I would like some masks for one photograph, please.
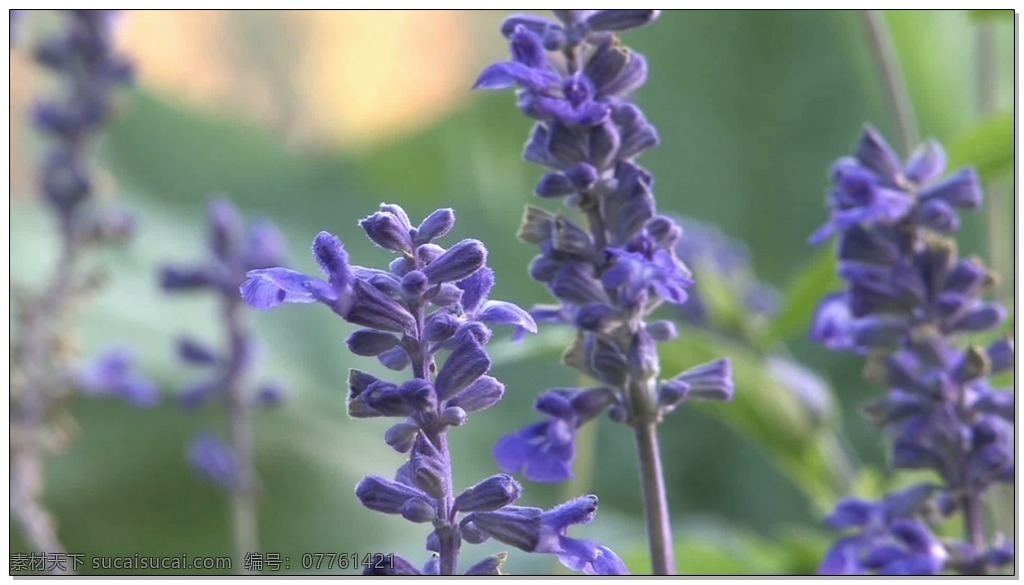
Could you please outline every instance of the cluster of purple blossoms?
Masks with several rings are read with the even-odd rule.
[[[591,521],[597,509],[596,496],[580,498],[549,511],[513,505],[523,488],[510,476],[498,473],[459,493],[455,492],[448,441],[450,428],[465,425],[468,415],[494,406],[504,395],[504,385],[487,374],[492,364],[485,347],[492,335],[489,326],[508,326],[535,333],[536,325],[527,312],[510,303],[488,299],[495,282],[492,270],[486,266],[487,251],[481,242],[467,238],[447,249],[433,243],[453,229],[456,219],[451,209],[438,209],[415,228],[399,205],[381,205],[381,210],[359,222],[372,242],[398,256],[385,271],[351,265],[339,238],[323,231],[313,241],[313,252],[326,280],[284,268],[252,270],[241,290],[243,299],[255,309],[270,310],[284,303],[322,303],[348,322],[360,326],[348,339],[349,350],[356,355],[377,358],[385,367],[400,372],[411,369],[412,380],[397,384],[353,368],[349,375],[348,413],[355,418],[393,417],[401,419],[384,434],[388,445],[409,457],[393,478],[368,476],[356,487],[356,496],[369,509],[433,526],[425,547],[435,554],[421,569],[398,557],[385,568],[370,566],[366,572],[385,571],[391,574],[456,574],[461,541],[476,544],[492,538],[525,551],[554,554],[569,568],[595,574],[626,574],[626,566],[612,551],[594,542],[567,537],[570,526]],[[487,558],[467,570],[466,574],[499,574],[504,556]],[[436,363],[445,354],[443,366]]]
[[[204,372],[201,379],[183,388],[180,395],[181,406],[190,411],[198,409],[208,402],[218,401],[227,409],[231,422],[231,441],[226,441],[213,432],[206,432],[196,437],[189,449],[189,463],[205,478],[230,492],[252,492],[255,486],[251,421],[253,409],[277,406],[282,401],[283,391],[276,382],[251,383],[250,379],[258,360],[258,344],[249,327],[244,304],[238,295],[238,288],[245,282],[247,271],[283,264],[285,257],[285,238],[270,221],[258,220],[247,226],[236,207],[226,197],[210,201],[208,208],[209,234],[208,238],[209,258],[193,264],[164,266],[160,273],[160,285],[167,292],[211,291],[219,300],[218,322],[224,331],[223,348],[218,349],[192,337],[181,337],[177,343],[177,355],[183,362]]]
[[[827,574],[936,574],[948,570],[971,574],[987,574],[1013,562],[1013,545],[998,534],[991,538],[986,529],[983,505],[986,492],[995,482],[1014,482],[1014,391],[994,389],[987,379],[1014,366],[1013,341],[1004,337],[985,347],[960,348],[955,339],[958,334],[977,334],[998,328],[1007,317],[1004,308],[981,298],[995,283],[995,276],[976,259],[960,259],[952,235],[961,223],[956,211],[978,209],[983,202],[980,182],[974,170],[963,170],[942,181],[947,159],[940,145],[932,141],[917,150],[905,165],[874,128],[867,128],[853,158],[843,158],[834,166],[830,222],[811,238],[817,243],[837,234],[841,277],[848,283],[845,291],[827,297],[818,310],[811,338],[832,349],[867,355],[870,376],[889,388],[888,395],[867,405],[868,417],[893,440],[892,464],[897,469],[933,471],[940,484],[920,484],[876,503],[853,499],[842,502],[828,521],[834,528],[852,532],[833,547],[820,570]],[[960,513],[965,525],[964,541],[942,541],[931,532],[930,525]]]
[[[123,241],[131,237],[135,228],[133,216],[120,207],[100,204],[95,200],[89,150],[113,112],[115,90],[132,82],[133,70],[131,63],[114,53],[114,43],[111,32],[118,14],[109,10],[67,10],[67,28],[57,35],[42,42],[34,51],[37,62],[51,70],[64,81],[62,93],[37,102],[33,107],[33,121],[36,128],[53,139],[44,155],[39,178],[45,199],[59,220],[66,256],[77,257],[82,247],[100,243]],[[72,374],[72,381],[84,394],[92,396],[114,396],[143,407],[154,406],[159,400],[159,392],[155,385],[136,372],[134,352],[124,347],[113,347]]]
[[[530,276],[546,285],[561,305],[537,307],[532,313],[538,322],[568,324],[580,331],[564,361],[602,384],[598,389],[556,389],[538,398],[537,409],[551,418],[503,439],[495,449],[498,461],[507,472],[521,472],[531,481],[558,482],[571,478],[576,429],[608,409],[614,419],[632,424],[659,420],[661,415],[691,397],[727,399],[733,394],[728,361],[716,362],[657,384],[659,371],[656,344],[676,338],[676,327],[669,321],[644,322],[662,303],[682,304],[693,281],[674,251],[682,231],[670,217],[656,215],[652,176],[633,160],[660,141],[656,131],[629,97],[647,81],[647,60],[623,47],[613,33],[651,23],[659,14],[651,10],[611,10],[607,11],[556,11],[560,24],[533,16],[512,16],[502,26],[502,32],[510,41],[512,61],[492,65],[482,73],[475,87],[490,90],[518,88],[518,106],[528,116],[537,120],[524,153],[526,160],[551,169],[538,183],[535,193],[544,198],[565,197],[568,205],[586,214],[586,228],[565,216],[529,206],[518,237],[542,249],[530,266]]]
[[[113,51],[110,10],[92,11],[68,11],[64,16],[64,27],[35,47],[35,61],[54,74],[58,87],[52,95],[33,104],[33,126],[47,138],[38,177],[40,192],[58,222],[58,258],[52,274],[39,290],[17,290],[14,295],[17,317],[16,333],[12,333],[11,424],[11,511],[35,551],[62,553],[55,525],[41,502],[45,485],[42,462],[45,453],[60,446],[62,433],[52,433],[65,399],[75,391],[92,396],[116,396],[142,406],[152,406],[158,399],[157,387],[134,370],[134,356],[125,349],[113,349],[89,364],[75,368],[69,349],[76,306],[103,281],[98,271],[85,271],[81,259],[99,244],[122,241],[133,233],[133,220],[124,210],[97,202],[89,152],[113,112],[115,90],[131,81],[131,65]],[[25,15],[12,13],[12,37],[16,20]]]
[[[46,40],[35,49],[36,61],[56,74],[63,82],[63,92],[36,103],[33,110],[33,122],[38,129],[52,138],[42,163],[40,180],[46,202],[53,208],[68,239],[80,244],[91,240],[122,237],[130,234],[133,227],[129,216],[120,210],[86,209],[84,205],[95,192],[89,166],[89,148],[112,113],[114,91],[132,81],[133,71],[130,63],[114,53],[111,29],[118,15],[112,10],[72,10],[67,13],[67,27],[60,34]]]
[[[532,314],[538,322],[570,325],[579,331],[563,361],[599,383],[595,389],[554,389],[538,398],[536,409],[550,418],[500,440],[494,454],[504,470],[540,482],[560,482],[571,478],[577,428],[604,412],[636,429],[652,547],[655,572],[672,574],[671,534],[655,429],[664,414],[693,398],[729,400],[734,389],[728,359],[707,364],[661,382],[657,343],[675,339],[678,331],[670,321],[646,321],[662,303],[682,305],[694,280],[674,252],[682,231],[670,217],[657,215],[651,174],[634,161],[641,153],[658,145],[659,135],[630,97],[647,82],[647,59],[622,46],[615,33],[650,24],[660,15],[657,10],[555,10],[558,22],[532,16],[510,16],[500,30],[510,40],[511,61],[494,64],[481,74],[474,87],[489,90],[517,89],[518,109],[536,121],[523,158],[548,169],[534,190],[542,199],[562,198],[586,217],[583,226],[564,215],[529,206],[518,237],[541,248],[530,267],[531,277],[547,286],[560,305],[537,307]]]

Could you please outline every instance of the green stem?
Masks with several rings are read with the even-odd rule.
[[[874,55],[890,105],[897,128],[904,155],[909,155],[917,144],[919,138],[916,118],[913,105],[900,60],[896,50],[890,30],[881,11],[875,10],[865,10],[861,12],[869,45]]]
[[[657,434],[657,426],[656,422],[638,421],[634,425],[638,450],[650,550],[653,574],[658,575],[672,575],[676,573],[676,567],[674,555],[671,525]]]

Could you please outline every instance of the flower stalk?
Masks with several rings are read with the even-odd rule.
[[[274,225],[266,221],[257,221],[247,225],[234,205],[224,197],[210,201],[208,212],[209,232],[207,243],[210,257],[192,264],[164,266],[160,273],[160,284],[165,291],[175,293],[205,291],[214,294],[218,299],[217,322],[223,336],[221,347],[217,348],[188,336],[181,337],[177,344],[178,357],[187,365],[204,372],[204,376],[182,389],[179,399],[184,410],[194,411],[211,402],[220,403],[228,418],[227,441],[209,430],[195,438],[189,448],[189,462],[202,477],[224,490],[229,501],[233,551],[237,568],[248,573],[250,553],[259,553],[258,482],[255,460],[254,417],[258,410],[278,406],[283,398],[283,389],[275,382],[268,380],[255,385],[251,380],[257,362],[257,341],[251,329],[247,307],[237,295],[237,289],[245,280],[248,271],[282,263],[286,255],[284,238]]]
[[[63,28],[36,46],[34,56],[39,65],[53,72],[60,82],[59,90],[33,104],[33,124],[48,140],[39,171],[39,187],[43,201],[57,222],[58,257],[52,275],[37,292],[17,287],[12,298],[17,320],[12,332],[10,434],[11,449],[10,512],[34,553],[63,554],[55,520],[42,501],[46,491],[45,457],[63,446],[68,432],[59,421],[67,415],[66,400],[76,392],[92,396],[116,396],[140,406],[152,406],[157,400],[157,387],[133,371],[134,359],[130,352],[114,350],[85,365],[76,365],[73,338],[74,319],[83,300],[98,289],[103,279],[100,270],[86,270],[82,263],[86,253],[101,244],[124,241],[133,233],[134,221],[123,209],[97,202],[89,152],[112,115],[115,90],[131,81],[132,65],[114,53],[111,29],[112,11],[67,11]],[[67,567],[55,562],[52,571],[66,573]]]
[[[353,368],[349,375],[348,414],[354,418],[392,417],[400,420],[385,433],[386,444],[408,457],[392,479],[369,475],[356,486],[356,497],[369,509],[433,527],[426,540],[426,549],[433,554],[421,568],[398,556],[378,554],[376,558],[393,560],[365,567],[364,574],[409,575],[458,575],[462,543],[479,544],[491,538],[527,552],[553,554],[568,568],[590,574],[627,574],[626,566],[614,552],[598,543],[570,538],[566,532],[573,525],[592,521],[597,511],[597,497],[585,496],[548,511],[514,505],[523,489],[510,475],[496,474],[455,495],[449,440],[473,413],[490,408],[501,400],[505,387],[488,373],[493,364],[485,348],[492,335],[491,326],[508,326],[534,334],[537,325],[526,311],[510,303],[488,299],[496,278],[486,263],[488,252],[479,240],[465,239],[446,249],[433,242],[449,234],[456,222],[451,209],[438,209],[415,227],[401,206],[387,204],[359,223],[373,243],[397,255],[385,271],[352,265],[339,237],[323,231],[314,239],[313,252],[327,280],[282,268],[251,270],[240,292],[248,305],[265,311],[288,303],[323,303],[344,320],[360,327],[348,339],[348,349],[355,355],[376,358],[384,367],[397,372],[411,370],[412,379],[397,384]],[[501,575],[504,552],[471,565],[463,575]]]
[[[826,298],[819,307],[811,334],[813,340],[835,351],[848,351],[867,357],[869,379],[889,388],[886,395],[866,405],[867,416],[892,440],[892,466],[899,470],[931,470],[939,483],[924,482],[874,502],[853,498],[841,501],[827,521],[834,528],[848,532],[831,550],[820,569],[823,574],[939,574],[950,569],[965,574],[987,574],[1013,563],[1013,547],[1002,534],[989,535],[984,516],[984,498],[992,485],[1014,482],[1014,392],[993,388],[989,377],[1012,368],[1015,354],[1012,339],[998,339],[986,347],[958,344],[958,337],[997,330],[1007,317],[1005,308],[984,298],[998,280],[977,258],[960,259],[954,235],[960,226],[959,211],[980,209],[983,199],[980,179],[974,169],[964,169],[944,179],[946,159],[942,146],[933,140],[920,147],[904,162],[873,127],[866,128],[853,157],[840,159],[834,166],[830,221],[811,237],[816,244],[838,236],[839,266],[847,288]],[[939,539],[934,533],[934,524],[961,514],[964,538],[960,541]]]
[[[648,80],[647,60],[623,46],[615,34],[652,23],[660,14],[652,10],[555,11],[557,21],[526,15],[511,16],[500,27],[510,44],[511,60],[487,67],[474,87],[489,90],[517,89],[518,108],[535,122],[523,158],[547,168],[534,192],[543,199],[561,198],[584,218],[581,226],[566,215],[531,206],[527,210],[518,237],[541,248],[529,269],[532,278],[545,284],[560,304],[535,308],[532,314],[539,323],[569,325],[578,331],[563,359],[596,383],[594,388],[555,388],[538,397],[536,409],[550,418],[499,440],[494,453],[503,470],[540,482],[564,482],[572,477],[577,429],[604,413],[632,427],[637,441],[653,566],[659,575],[675,572],[670,517],[657,441],[657,427],[663,416],[691,398],[729,400],[733,392],[729,361],[720,360],[661,381],[657,344],[673,340],[677,332],[671,322],[649,320],[653,312],[664,303],[683,304],[693,282],[688,268],[676,257],[675,247],[682,234],[674,220],[656,213],[653,176],[635,162],[638,156],[660,142],[657,132],[630,97]]]

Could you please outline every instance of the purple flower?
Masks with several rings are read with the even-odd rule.
[[[136,357],[134,352],[126,348],[119,347],[109,349],[93,361],[80,368],[74,375],[75,383],[83,393],[93,396],[114,396],[125,400],[137,406],[145,408],[156,406],[160,400],[159,390],[154,383],[137,372],[135,367]]]
[[[942,573],[948,558],[948,553],[939,540],[921,523],[909,520],[900,520],[882,530],[840,540],[827,555],[818,573],[822,575],[863,575],[875,573],[883,575],[937,575]]]
[[[88,216],[78,213],[82,203],[92,195],[94,188],[87,171],[86,151],[80,145],[91,141],[108,120],[112,112],[115,91],[132,80],[131,64],[115,53],[110,36],[112,11],[67,11],[65,30],[41,43],[35,51],[36,62],[54,71],[66,83],[68,91],[37,102],[34,107],[33,118],[36,127],[54,140],[43,165],[41,181],[47,201],[62,219],[62,227],[70,233],[72,223],[92,221]],[[102,221],[101,215],[91,219]]]
[[[566,535],[572,525],[588,523],[593,520],[598,508],[598,497],[589,495],[571,501],[547,511],[536,508],[509,506],[493,512],[476,512],[468,515],[464,521],[499,541],[529,552],[555,554],[561,563],[569,569],[593,575],[629,575],[624,562],[611,550],[592,541],[572,539]]]
[[[904,220],[942,232],[953,232],[959,227],[959,221],[955,209],[978,209],[982,199],[980,182],[976,172],[972,170],[963,171],[942,182],[935,182],[945,171],[946,157],[941,145],[933,141],[919,149],[905,165],[876,129],[870,126],[865,129],[855,157],[841,159],[833,169],[834,190],[831,195],[832,220],[812,235],[811,242],[817,246],[834,235],[858,227],[882,226],[891,227]]]
[[[660,386],[658,403],[665,412],[669,412],[682,403],[692,399],[699,399],[717,401],[731,401],[734,394],[731,363],[728,359],[723,359],[692,368],[678,375],[674,378],[663,382]]]
[[[554,418],[547,421],[534,423],[514,434],[502,438],[495,447],[494,454],[500,467],[508,473],[523,473],[525,477],[531,481],[546,483],[556,483],[565,481],[572,478],[572,466],[575,456],[575,447],[574,442],[576,427],[563,419]]]
[[[947,236],[960,224],[956,209],[977,209],[982,199],[977,173],[965,170],[937,183],[946,166],[942,147],[933,142],[921,147],[905,166],[876,131],[868,127],[853,158],[840,160],[834,169],[833,218],[813,239],[820,241],[839,233],[839,274],[846,283],[845,290],[829,295],[819,306],[810,338],[832,349],[872,356],[871,377],[890,388],[886,395],[869,403],[865,410],[874,423],[892,439],[892,464],[895,469],[932,470],[943,483],[940,488],[922,484],[876,504],[855,500],[841,502],[829,522],[837,529],[859,528],[862,534],[842,539],[825,560],[823,573],[939,574],[946,566],[968,574],[991,571],[983,517],[974,521],[989,485],[1011,481],[1014,474],[1012,447],[1013,423],[1005,408],[1013,402],[993,392],[985,378],[1011,361],[1013,345],[998,342],[989,349],[959,347],[956,335],[996,329],[1007,318],[1005,309],[982,298],[996,280],[979,261],[958,259],[956,243]],[[893,502],[908,502],[908,494],[930,494],[938,489],[945,516],[961,513],[965,520],[964,542],[943,544],[932,536],[925,522],[929,515],[919,506],[904,506],[901,514],[892,512]],[[971,555],[950,552],[972,550]]]
[[[649,258],[640,253],[615,250],[609,250],[609,254],[613,255],[616,259],[615,265],[604,274],[604,283],[606,287],[621,290],[629,303],[642,304],[649,297],[661,299],[674,304],[682,304],[687,300],[686,288],[693,284],[689,272],[675,257],[670,251],[662,249],[654,251]],[[650,289],[654,294],[647,294]]]
[[[177,341],[176,352],[184,364],[200,372],[200,376],[183,387],[179,399],[183,409],[194,411],[209,403],[217,403],[230,419],[233,430],[251,434],[252,419],[246,412],[252,408],[269,408],[279,405],[284,397],[283,389],[275,382],[249,382],[260,359],[259,346],[244,317],[245,307],[237,292],[249,271],[258,270],[283,262],[286,250],[284,238],[274,225],[265,220],[248,222],[229,199],[222,197],[209,201],[207,215],[206,258],[187,264],[163,266],[160,276],[161,285],[168,292],[212,292],[218,299],[217,324],[223,329],[226,342],[223,347],[215,347],[186,335]],[[204,432],[193,441],[188,456],[190,464],[203,476],[225,490],[230,498],[244,497],[252,492],[256,473],[253,446],[246,442],[226,442],[210,432]],[[240,519],[240,522],[255,524],[256,518]]]
[[[279,267],[251,270],[246,273],[247,278],[240,288],[242,297],[251,307],[261,310],[270,310],[286,303],[305,303],[322,302],[336,311],[346,312],[352,305],[352,280],[347,253],[338,237],[322,231],[313,242],[313,253],[327,281],[288,269]]]
[[[235,451],[230,446],[217,436],[210,433],[206,433],[199,436],[193,441],[188,450],[188,459],[191,466],[206,479],[226,490],[231,490],[238,487],[241,475],[239,460]]]
[[[462,542],[480,544],[489,536],[464,520],[475,513],[497,513],[513,507],[523,489],[510,475],[494,475],[459,493],[455,492],[448,429],[466,424],[471,414],[494,406],[504,394],[504,386],[488,374],[493,364],[485,348],[492,335],[489,326],[510,326],[519,331],[537,332],[532,316],[514,304],[489,298],[495,283],[495,273],[486,266],[487,250],[479,240],[465,239],[446,249],[434,242],[454,228],[455,216],[451,209],[436,210],[416,228],[398,205],[381,205],[381,210],[360,223],[373,243],[398,255],[385,271],[351,265],[339,239],[323,231],[317,238],[313,249],[327,280],[279,268],[250,271],[240,290],[243,300],[258,309],[271,309],[285,303],[322,302],[347,321],[362,327],[351,334],[346,345],[355,355],[375,357],[387,368],[402,372],[411,370],[412,379],[397,384],[355,369],[349,373],[347,409],[351,418],[399,418],[385,433],[385,443],[409,457],[392,480],[375,476],[366,477],[356,489],[356,497],[369,509],[433,527],[427,538],[427,548],[437,553],[420,571],[405,560],[384,571],[389,574],[453,574]],[[614,570],[613,552],[590,542],[571,554],[582,571]],[[498,555],[472,566],[466,574],[498,574],[505,557]]]
[[[651,22],[658,17],[658,11],[642,10],[595,11],[588,15],[576,11],[564,21],[564,26],[537,17],[517,16],[508,18],[501,29],[510,39],[511,61],[494,64],[485,70],[474,85],[474,89],[499,90],[520,87],[519,107],[527,115],[539,120],[557,120],[571,125],[590,127],[602,124],[613,114],[613,102],[626,97],[642,85],[647,79],[647,64],[643,56],[630,53],[616,44],[612,36],[600,31],[621,31]],[[585,41],[592,42],[597,50],[581,71],[570,73],[549,58],[546,51],[564,49],[567,45],[574,46]]]
[[[70,363],[59,342],[74,331],[76,306],[97,287],[86,274],[95,274],[96,267],[90,265],[89,252],[101,243],[121,243],[135,233],[136,219],[119,205],[104,204],[96,195],[101,184],[94,174],[96,141],[114,112],[116,92],[131,81],[131,64],[115,51],[111,27],[111,10],[62,10],[32,52],[36,62],[52,74],[50,94],[35,98],[30,113],[33,126],[44,139],[37,171],[37,186],[45,206],[53,213],[57,228],[52,244],[59,253],[54,277],[36,291],[23,291],[11,298],[19,323],[12,328],[10,424],[12,463],[10,481],[12,519],[18,523],[29,547],[45,554],[63,550],[51,514],[41,498],[48,488],[38,470],[45,467],[52,421],[68,416],[66,405],[70,386],[88,395],[116,396],[144,408],[160,401],[157,387],[134,369],[134,355],[116,347],[81,367]],[[10,29],[12,49],[25,11],[10,11]],[[47,567],[49,572],[67,572],[65,566]]]
[[[684,398],[684,385],[669,386],[668,402],[659,403],[659,360],[656,344],[674,339],[676,332],[663,326],[648,327],[647,319],[662,303],[683,304],[688,298],[686,290],[694,284],[688,269],[675,254],[681,231],[672,219],[657,214],[653,176],[634,161],[641,153],[660,144],[658,133],[630,98],[649,78],[646,58],[625,48],[613,33],[652,23],[660,13],[648,10],[554,11],[560,23],[531,16],[511,16],[501,27],[510,42],[511,60],[485,68],[475,86],[479,89],[499,90],[517,88],[518,108],[535,122],[523,155],[526,160],[545,168],[534,192],[542,198],[559,198],[586,218],[582,225],[567,216],[528,206],[518,234],[522,241],[539,246],[539,253],[530,266],[530,276],[547,287],[560,305],[539,307],[530,313],[535,322],[573,325],[578,333],[563,362],[600,383],[611,398],[595,414],[608,407],[613,420],[633,425],[638,433],[655,435],[642,440],[656,442],[656,424]],[[572,409],[546,413],[558,392],[542,395],[537,408],[552,418],[500,439],[494,453],[503,469],[539,481],[562,481],[571,477],[576,429],[590,418]],[[674,572],[670,543],[660,548],[655,567],[660,574]],[[731,397],[732,382],[721,380],[717,391]],[[665,506],[656,506],[663,514],[651,522],[669,523]],[[662,477],[644,473],[664,493]],[[665,525],[650,530],[667,532]],[[656,467],[651,459],[643,465]]]
[[[605,388],[584,389],[551,389],[537,399],[536,410],[551,417],[546,421],[532,424],[513,434],[503,437],[497,444],[494,450],[495,457],[503,471],[510,473],[523,473],[528,480],[544,483],[555,483],[565,481],[572,477],[572,465],[575,455],[574,442],[577,428],[599,415],[618,400],[613,392]]]

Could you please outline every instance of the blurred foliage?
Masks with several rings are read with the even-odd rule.
[[[995,115],[966,133],[952,143],[950,150],[951,167],[957,167],[967,165],[977,168],[982,177],[987,180],[1012,172],[1014,167],[1014,146],[1015,132],[1014,115],[1013,111]]]
[[[998,10],[1000,9],[977,9],[968,11],[971,18],[976,21],[983,22],[991,21],[1008,22],[1012,23],[1015,16],[1015,11],[1010,9]]]
[[[760,346],[768,348],[782,341],[790,340],[798,336],[806,336],[810,328],[816,309],[825,296],[841,290],[841,282],[837,274],[837,260],[833,249],[827,247],[819,250],[814,256],[792,279],[784,290],[784,303],[780,312],[762,337],[755,340]]]
[[[777,381],[766,366],[762,356],[744,346],[717,338],[713,335],[689,330],[680,340],[663,348],[663,371],[670,376],[696,365],[725,356],[731,360],[736,388],[736,398],[730,403],[693,406],[721,420],[741,434],[751,444],[764,451],[768,457],[818,508],[817,513],[826,512],[832,503],[848,490],[850,469],[845,469],[846,462],[835,436],[835,420],[821,419],[815,407],[804,402],[795,391]]]
[[[810,573],[833,537],[822,526],[823,511],[864,474],[836,466],[836,450],[851,449],[869,470],[884,465],[880,440],[855,408],[868,396],[858,360],[809,346],[805,334],[818,299],[837,287],[832,253],[809,249],[805,239],[824,219],[827,172],[833,160],[849,151],[864,122],[872,121],[888,134],[892,126],[855,14],[839,11],[669,11],[658,25],[629,35],[628,44],[649,57],[652,78],[639,97],[664,142],[643,161],[657,177],[660,209],[713,222],[749,243],[758,274],[787,293],[781,315],[753,338],[758,350],[710,333],[684,329],[681,340],[664,348],[666,376],[706,360],[730,355],[736,369],[737,399],[733,404],[683,407],[663,425],[663,447],[683,571],[697,573]],[[169,299],[155,288],[158,263],[192,259],[201,253],[206,199],[226,193],[245,211],[273,218],[289,236],[295,269],[315,270],[307,245],[321,228],[340,234],[357,262],[373,266],[389,259],[361,236],[355,222],[382,201],[399,202],[416,218],[444,205],[456,208],[460,222],[449,240],[479,236],[489,245],[498,283],[494,296],[527,305],[548,300],[545,290],[525,277],[532,249],[515,241],[516,225],[540,172],[518,158],[530,127],[506,95],[478,96],[432,127],[362,153],[286,149],[279,135],[237,120],[188,110],[142,88],[129,97],[130,114],[109,133],[102,159],[118,182],[124,204],[141,214],[140,236],[130,249],[105,254],[111,283],[85,312],[80,343],[85,356],[114,341],[130,344],[166,392],[167,404],[142,412],[108,401],[76,400],[77,442],[49,463],[46,495],[69,551],[99,554],[229,554],[228,510],[223,495],[188,471],[183,453],[189,437],[204,425],[225,425],[219,413],[185,414],[175,404],[174,393],[189,380],[172,356],[173,338],[185,331],[216,338],[210,299]],[[383,444],[384,421],[348,421],[343,406],[345,375],[351,365],[386,374],[344,351],[348,326],[321,307],[290,308],[253,317],[266,346],[265,372],[285,382],[291,394],[283,408],[259,415],[257,431],[261,530],[264,550],[282,553],[299,574],[301,553],[393,550],[420,564],[424,530],[361,508],[351,490],[365,474],[391,475],[403,457]],[[889,14],[925,133],[948,142],[955,161],[974,162],[988,176],[1012,159],[1012,118],[1002,116],[974,129],[970,18],[965,12],[907,11]],[[564,334],[548,330],[521,345],[495,340],[496,372],[509,388],[504,402],[452,433],[457,485],[466,486],[496,471],[489,449],[500,436],[533,420],[532,401],[546,387],[573,384],[572,374],[558,364]],[[635,572],[645,570],[641,505],[631,433],[620,425],[600,424],[590,490],[602,499],[597,522],[573,531],[623,552]],[[761,353],[786,343],[793,356],[836,381],[841,418],[817,421],[793,393],[771,380]],[[51,222],[35,205],[17,201],[11,206],[12,277],[33,283],[47,271],[54,254]],[[549,572],[552,558],[513,551],[506,568],[514,574]],[[527,485],[522,504],[549,507],[562,495],[558,486]],[[969,219],[963,247],[977,247],[982,218]],[[466,549],[465,565],[503,547],[490,543]],[[497,55],[501,38],[474,33]],[[11,551],[24,550],[16,530],[11,528]],[[999,74],[1012,80],[1012,68],[1004,65]],[[493,14],[475,19],[493,27]]]

